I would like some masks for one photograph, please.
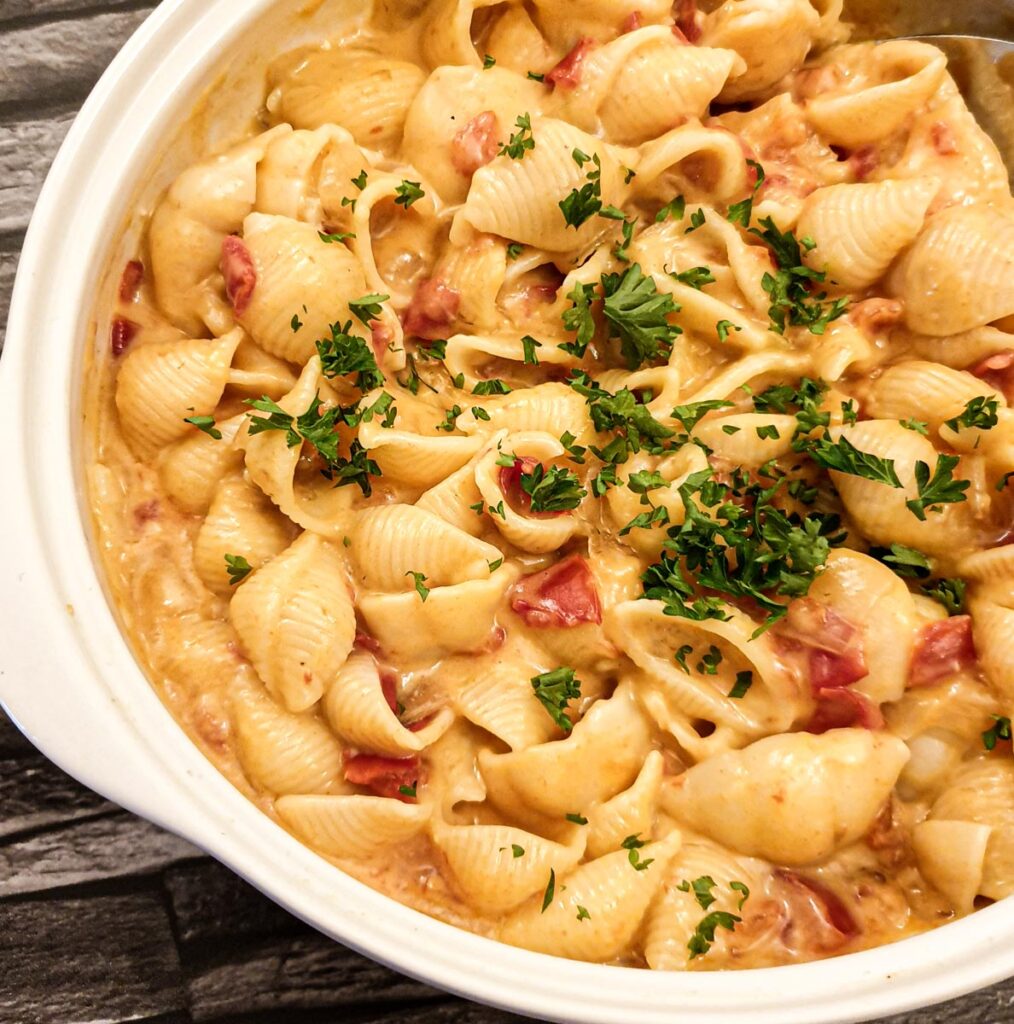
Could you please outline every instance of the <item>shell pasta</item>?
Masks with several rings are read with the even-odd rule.
[[[562,957],[672,971],[778,966],[867,949],[927,930],[1014,892],[1014,546],[1014,207],[1001,158],[964,105],[941,52],[920,42],[852,43],[838,3],[814,0],[694,2],[425,0],[364,15],[270,63],[255,130],[185,169],[157,201],[129,262],[108,273],[109,322],[87,373],[90,493],[100,549],[125,631],[159,694],[208,758],[280,828],[340,869],[422,912],[515,946]]]

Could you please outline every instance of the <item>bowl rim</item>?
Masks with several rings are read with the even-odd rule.
[[[1014,958],[1003,951],[1014,942],[1014,904],[1005,901],[922,935],[844,957],[793,966],[709,973],[664,973],[564,960],[506,946],[432,919],[345,875],[278,827],[220,774],[178,726],[140,669],[109,607],[92,545],[80,462],[81,376],[99,275],[141,176],[183,111],[177,99],[208,80],[230,43],[248,30],[277,0],[250,0],[238,14],[233,0],[164,0],[113,61],[78,115],[52,167],[27,233],[15,285],[0,373],[0,476],[9,492],[0,512],[0,565],[5,566],[0,604],[0,702],[33,743],[64,770],[109,799],[198,845],[311,926],[377,961],[460,996],[528,1016],[573,1024],[673,1024],[677,1021],[705,1024],[847,1024],[929,1005],[991,984],[1014,973]],[[50,407],[57,395],[62,413],[43,424],[33,410]],[[60,284],[60,301],[53,303],[53,281]]]

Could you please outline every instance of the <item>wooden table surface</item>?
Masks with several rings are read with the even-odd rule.
[[[79,786],[33,749],[0,713],[0,1024],[199,1024],[373,1024],[507,1024],[520,1019],[463,1002],[377,966],[315,933],[185,842],[133,816]],[[5,324],[10,291],[28,219],[46,171],[79,105],[122,43],[156,5],[149,0],[0,0],[0,325]],[[949,1004],[892,1019],[891,1024],[1011,1024],[1014,1020],[1014,981]]]

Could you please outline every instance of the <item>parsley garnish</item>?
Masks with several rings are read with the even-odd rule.
[[[746,884],[738,881],[733,881],[728,884],[730,890],[741,894],[737,909],[742,910],[743,906],[750,896],[750,891]]]
[[[518,117],[516,121],[516,126],[519,130],[511,135],[509,142],[501,147],[498,155],[505,155],[514,160],[520,160],[524,158],[525,154],[535,148],[535,141],[532,135],[531,121],[530,114],[527,113]]]
[[[373,350],[363,339],[351,333],[353,322],[347,321],[344,325],[330,324],[331,338],[318,341],[316,345],[324,377],[331,378],[356,373],[356,387],[363,392],[372,390],[383,385],[385,380],[383,373],[379,370]]]
[[[512,850],[513,858],[517,859],[525,855],[525,849],[521,846],[517,844],[512,844]]]
[[[578,281],[567,297],[573,305],[562,314],[563,324],[567,330],[576,332],[576,341],[557,345],[560,349],[579,358],[583,358],[596,330],[595,320],[590,306],[596,297],[596,286],[592,284],[583,284]]]
[[[417,799],[417,783],[413,783],[412,785],[400,785],[398,792],[402,795],[411,799]]]
[[[968,401],[962,413],[951,419],[945,421],[945,425],[955,431],[964,428],[973,428],[988,430],[997,425],[998,421],[998,400],[979,396]]]
[[[728,696],[733,699],[741,699],[746,696],[753,683],[753,672],[749,670],[737,672],[735,683]]]
[[[349,309],[366,327],[370,327],[373,321],[378,320],[382,314],[382,303],[389,301],[390,296],[385,294],[371,294],[349,302]]]
[[[577,825],[583,826],[588,824],[588,819],[580,814],[574,813],[569,813],[565,815],[567,821]]]
[[[716,332],[719,342],[724,343],[728,340],[730,332],[741,332],[744,328],[727,320],[720,320],[716,325]]]
[[[707,910],[715,903],[717,898],[712,895],[712,891],[718,886],[711,876],[702,876],[692,881],[685,880],[677,886],[678,890],[687,893],[693,892],[698,903],[703,910]]]
[[[226,554],[224,557],[231,586],[235,586],[244,580],[253,570],[253,568],[245,557],[230,554]]]
[[[318,233],[321,241],[325,244],[338,244],[343,242],[347,239],[356,239],[355,233],[326,233],[320,230]]]
[[[822,438],[807,440],[803,448],[817,464],[824,468],[886,484],[894,488],[903,487],[896,472],[893,460],[884,458],[859,450],[843,435],[835,442],[826,436]]]
[[[578,921],[590,919],[590,915],[587,909],[583,906],[577,904],[577,913],[576,917]]]
[[[710,268],[705,266],[700,266],[681,272],[669,272],[669,276],[675,280],[696,290],[700,290],[706,285],[715,283],[716,279],[713,275]]]
[[[928,436],[929,432],[929,426],[927,422],[917,420],[913,418],[909,418],[904,420],[900,420],[899,423],[904,429],[910,430],[923,436]]]
[[[396,188],[397,197],[395,200],[395,205],[400,205],[408,209],[425,196],[425,192],[421,189],[421,183],[404,180]]]
[[[707,653],[703,656],[701,661],[695,666],[698,673],[709,675],[717,675],[717,670],[723,660],[723,656],[718,648],[711,644]]]
[[[928,578],[931,574],[932,566],[927,556],[916,549],[895,543],[891,545],[889,549],[871,549],[870,554],[874,557],[888,565],[898,576],[909,578]]]
[[[290,322],[290,326],[293,333],[297,333],[303,328],[303,323],[300,319],[298,313],[294,314]]]
[[[489,380],[482,381],[478,381],[472,389],[472,394],[479,396],[501,395],[505,395],[510,393],[512,389],[503,380],[494,378]]]
[[[542,347],[542,343],[527,334],[526,336],[522,338],[523,354],[523,362],[527,365],[539,365],[539,360],[535,350]]]
[[[579,480],[572,470],[553,465],[547,472],[541,463],[536,463],[530,471],[526,471],[521,474],[520,482],[522,490],[531,497],[531,510],[536,513],[569,511],[577,508],[588,492],[582,487]]]
[[[915,477],[918,490],[918,498],[906,501],[906,507],[921,521],[925,521],[927,512],[939,512],[943,504],[961,503],[967,500],[967,496],[964,492],[970,487],[970,480],[954,480],[953,471],[960,461],[957,456],[940,455],[931,478],[929,465],[921,460],[915,463]]]
[[[368,175],[366,169],[362,169],[359,175],[351,180],[353,185],[354,185],[361,191],[365,189],[368,181]]]
[[[669,355],[676,337],[683,333],[680,327],[669,323],[668,316],[681,310],[671,296],[659,293],[651,277],[644,275],[639,264],[635,263],[622,274],[606,274],[602,276],[602,289],[605,297],[603,311],[610,328],[610,336],[620,339],[622,353],[629,369],[635,370],[645,363]]]
[[[674,653],[674,660],[681,670],[688,675],[690,674],[690,669],[687,663],[687,657],[694,652],[691,644],[687,644],[682,646]]]
[[[686,201],[684,195],[679,195],[659,210],[655,218],[655,223],[661,223],[670,218],[678,221],[682,221],[685,215],[686,207]]]
[[[485,54],[483,62],[483,69],[486,70],[491,68],[496,65],[496,60],[491,54]]]
[[[454,405],[451,409],[446,412],[444,421],[436,426],[436,430],[444,431],[450,433],[456,429],[456,422],[458,417],[463,414],[460,406]]]
[[[527,71],[527,78],[531,80],[536,81],[541,83],[545,81],[545,74],[532,71]]]
[[[507,245],[506,254],[508,261],[512,262],[517,260],[521,255],[524,249],[524,245],[520,243],[514,242]]]
[[[957,578],[943,578],[931,584],[927,584],[922,587],[923,593],[943,606],[951,616],[961,614],[964,608],[966,589],[966,584],[964,580]]]
[[[734,403],[724,400],[707,400],[675,407],[672,412],[672,416],[683,424],[686,431],[690,432],[705,415],[712,411],[732,407]]]
[[[843,423],[847,425],[855,425],[858,421],[859,410],[853,398],[846,401],[842,401],[840,404]]]
[[[993,751],[1000,740],[1012,740],[1012,723],[1010,718],[993,714],[994,724],[991,728],[982,733],[982,742],[987,751]]]
[[[581,695],[581,684],[572,668],[562,667],[533,677],[531,683],[535,695],[558,726],[565,732],[570,732],[573,727],[572,721],[565,713],[571,700],[579,699]]]
[[[685,230],[685,234],[692,233],[702,227],[706,222],[706,217],[703,208],[699,208],[690,215],[690,226]]]
[[[773,330],[782,335],[787,325],[807,327],[813,335],[823,335],[829,324],[845,314],[849,300],[845,297],[826,305],[827,292],[812,293],[812,286],[826,281],[826,273],[811,270],[803,264],[803,248],[812,249],[813,245],[806,240],[801,243],[792,232],[781,232],[771,217],[766,217],[760,222],[764,230],[750,229],[752,233],[764,240],[772,250],[779,269],[775,274],[765,273],[762,279],[762,286],[771,299],[769,314]]]
[[[430,589],[425,586],[427,578],[425,574],[419,572],[409,571],[404,575],[413,577],[415,590],[419,595],[422,601],[425,602],[430,594]]]
[[[639,834],[626,837],[621,844],[621,848],[628,851],[628,858],[629,862],[634,869],[638,871],[646,870],[654,861],[654,858],[649,858],[645,860],[640,859],[640,849],[644,847],[646,843],[640,839]]]
[[[766,175],[763,167],[755,161],[748,159],[746,164],[755,170],[757,179],[750,196],[744,201],[731,205],[728,210],[727,219],[732,223],[739,223],[745,228],[749,228],[753,213],[753,205],[758,192],[764,183]]]
[[[211,416],[193,416],[184,418],[184,422],[188,423],[215,440],[222,440],[223,436],[221,431],[216,426],[215,418]]]
[[[588,220],[603,209],[601,194],[601,160],[598,154],[593,154],[590,158],[579,150],[574,150],[573,157],[581,168],[590,159],[594,167],[586,174],[587,182],[579,189],[575,188],[559,205],[568,226],[578,229]]]
[[[555,895],[556,879],[555,870],[551,869],[548,883],[544,895],[541,911],[542,914],[547,910],[552,903]]]
[[[741,923],[742,918],[730,913],[721,911],[715,911],[703,918],[687,945],[690,955],[690,961],[709,952],[715,940],[716,928],[721,927],[734,932],[736,924]]]

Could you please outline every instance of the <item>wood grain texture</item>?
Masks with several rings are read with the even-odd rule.
[[[0,1024],[200,1024],[518,1024],[519,1018],[454,999],[365,960],[313,931],[186,843],[130,815],[80,787],[43,758],[0,713]],[[11,286],[30,213],[50,163],[84,97],[123,42],[156,3],[145,0],[0,0],[0,332],[5,324]],[[881,1024],[1014,1024],[1014,982],[945,1005],[897,1017]]]

